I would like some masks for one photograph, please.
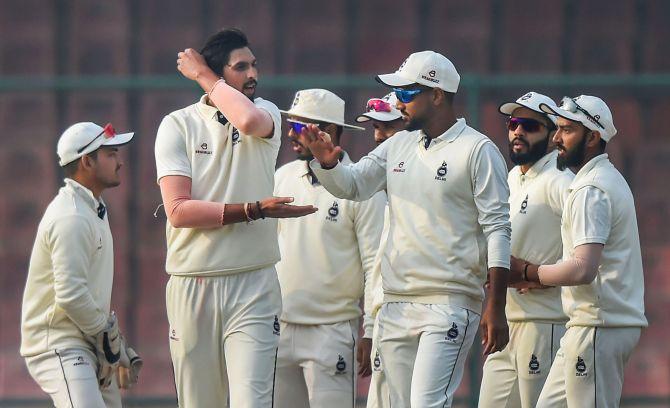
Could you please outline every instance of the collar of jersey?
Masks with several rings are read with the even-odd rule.
[[[95,198],[91,190],[90,190],[76,181],[69,178],[65,178],[64,183],[65,181],[66,188],[68,188],[83,199],[89,207],[97,213],[97,209],[100,203],[105,205],[101,198],[100,202]]]
[[[453,125],[442,134],[434,139],[436,143],[445,142],[451,142],[457,138],[466,128],[466,122],[464,118],[459,118]],[[426,135],[422,129],[417,132],[417,142],[422,143]]]
[[[555,163],[558,151],[554,150],[546,154],[535,163],[529,169],[525,174],[526,178],[527,177],[533,178],[540,174],[543,170],[549,163],[553,161]]]
[[[585,165],[581,168],[575,176],[569,188],[571,191],[587,177],[589,176],[589,173],[597,167],[605,164],[605,162],[609,163],[608,157],[608,153],[603,153],[593,158]]]
[[[218,121],[216,114],[219,110],[215,107],[207,104],[208,98],[207,94],[204,94],[200,99],[198,103],[197,102],[197,107],[201,114],[207,119]]]

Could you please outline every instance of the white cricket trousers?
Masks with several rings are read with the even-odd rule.
[[[390,403],[392,407],[405,408],[449,408],[453,402],[453,396],[461,381],[467,355],[475,337],[480,319],[480,315],[464,308],[443,304],[424,304],[404,302],[384,303],[378,315],[378,345],[390,394]]]
[[[372,371],[367,399],[366,408],[390,408],[389,391],[384,371],[384,367],[379,350],[378,343],[378,319],[375,318],[373,329],[372,346],[371,355],[370,355]]]
[[[193,277],[171,276],[166,289],[167,313],[170,327],[169,334],[170,351],[174,369],[175,383],[180,408],[215,408],[226,407],[228,400],[231,408],[266,408],[272,407],[276,357],[280,329],[278,317],[281,313],[281,293],[274,266],[253,271],[231,275],[210,277]]]
[[[99,387],[97,376],[97,359],[92,349],[69,348],[60,350],[54,350],[39,355],[25,358],[29,373],[46,394],[50,396],[56,408],[122,408],[121,396],[115,378],[110,386],[102,390]]]
[[[479,408],[534,408],[536,404],[560,345],[560,340],[565,332],[565,323],[547,323],[528,321],[522,322],[509,322],[510,341],[504,350],[489,355],[484,364],[479,399]]]
[[[354,408],[356,396],[356,374],[355,357],[358,332],[357,319],[337,323],[317,325],[304,325],[281,322],[281,335],[277,363],[275,395],[275,408]]]
[[[561,344],[537,404],[537,408],[557,407],[580,408],[612,408],[619,407],[624,378],[624,367],[639,339],[642,329],[638,327],[622,328],[573,326],[569,327],[561,340]]]

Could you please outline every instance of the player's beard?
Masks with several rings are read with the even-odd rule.
[[[252,79],[248,81],[243,85],[244,95],[248,97],[252,102],[254,101],[257,87],[257,81],[254,79]],[[246,87],[250,85],[254,85],[253,91],[250,95],[246,93]]]
[[[546,154],[549,141],[548,137],[530,145],[524,139],[516,138],[509,143],[509,152],[510,160],[516,165],[523,165],[536,162]],[[515,153],[513,149],[513,145],[516,140],[526,145],[527,149],[526,153]]]
[[[562,171],[568,168],[581,166],[584,161],[587,139],[586,134],[584,134],[582,141],[578,144],[571,150],[565,150],[564,145],[557,145],[557,149],[564,150],[564,154],[557,157],[557,168]]]

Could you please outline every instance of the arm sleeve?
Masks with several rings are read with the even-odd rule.
[[[96,236],[91,225],[81,216],[72,215],[58,220],[51,225],[49,233],[49,245],[51,250],[54,275],[55,302],[79,328],[84,333],[88,335],[94,335],[103,330],[107,323],[107,314],[97,303],[89,290],[88,279],[91,263],[91,256],[97,248]]]
[[[310,166],[322,185],[332,194],[339,198],[347,199],[357,201],[363,201],[369,199],[377,192],[386,189],[386,164],[388,143],[383,143],[358,162],[353,164],[345,165],[338,163],[333,169],[323,169],[317,160],[311,160]]]
[[[360,203],[356,211],[354,223],[361,263],[364,274],[364,310],[363,325],[365,338],[371,338],[374,320],[372,316],[372,303],[374,295],[374,291],[372,275],[376,256],[379,246],[380,239],[384,224],[384,214],[386,203],[386,197],[384,192],[379,192],[373,196],[370,200]]]
[[[569,211],[570,211],[572,241],[575,248],[580,245],[592,243],[605,244],[609,237],[611,226],[611,203],[606,193],[599,189],[593,186],[586,186],[577,191],[573,196]]]
[[[543,265],[538,268],[538,276],[540,281],[543,285],[554,286],[572,286],[589,284],[596,278],[604,246],[600,244],[584,244],[576,247],[573,257],[564,261],[551,265]]]
[[[242,93],[224,82],[220,82],[209,95],[210,100],[225,117],[229,120],[232,125],[246,135],[255,136],[263,138],[272,138],[276,137],[276,125],[272,117],[268,111],[257,106],[248,98]]]
[[[178,228],[217,228],[223,226],[225,204],[191,199],[191,178],[180,176],[168,176],[160,179],[159,183],[165,211],[168,220],[173,227]]]
[[[487,240],[488,256],[488,268],[497,267],[509,269],[510,265],[511,247],[510,249],[511,226],[509,216],[509,188],[507,182],[507,171],[505,162],[497,147],[488,141],[481,145],[480,149],[476,152],[471,169],[474,201],[478,211],[478,221]]]
[[[157,172],[157,182],[163,177],[172,175],[179,176],[192,177],[191,166],[184,138],[184,130],[172,117],[166,116],[162,121],[158,129],[155,145],[155,156]]]

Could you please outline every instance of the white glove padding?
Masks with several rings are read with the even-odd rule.
[[[121,355],[119,362],[119,367],[117,373],[117,384],[122,389],[130,389],[138,382],[139,372],[143,365],[143,360],[132,348],[128,346],[124,338],[122,336]]]
[[[114,313],[112,312],[109,317],[105,328],[94,336],[91,340],[95,346],[98,363],[98,377],[100,388],[106,388],[110,386],[118,367],[121,354],[121,336],[119,331],[118,322]]]

